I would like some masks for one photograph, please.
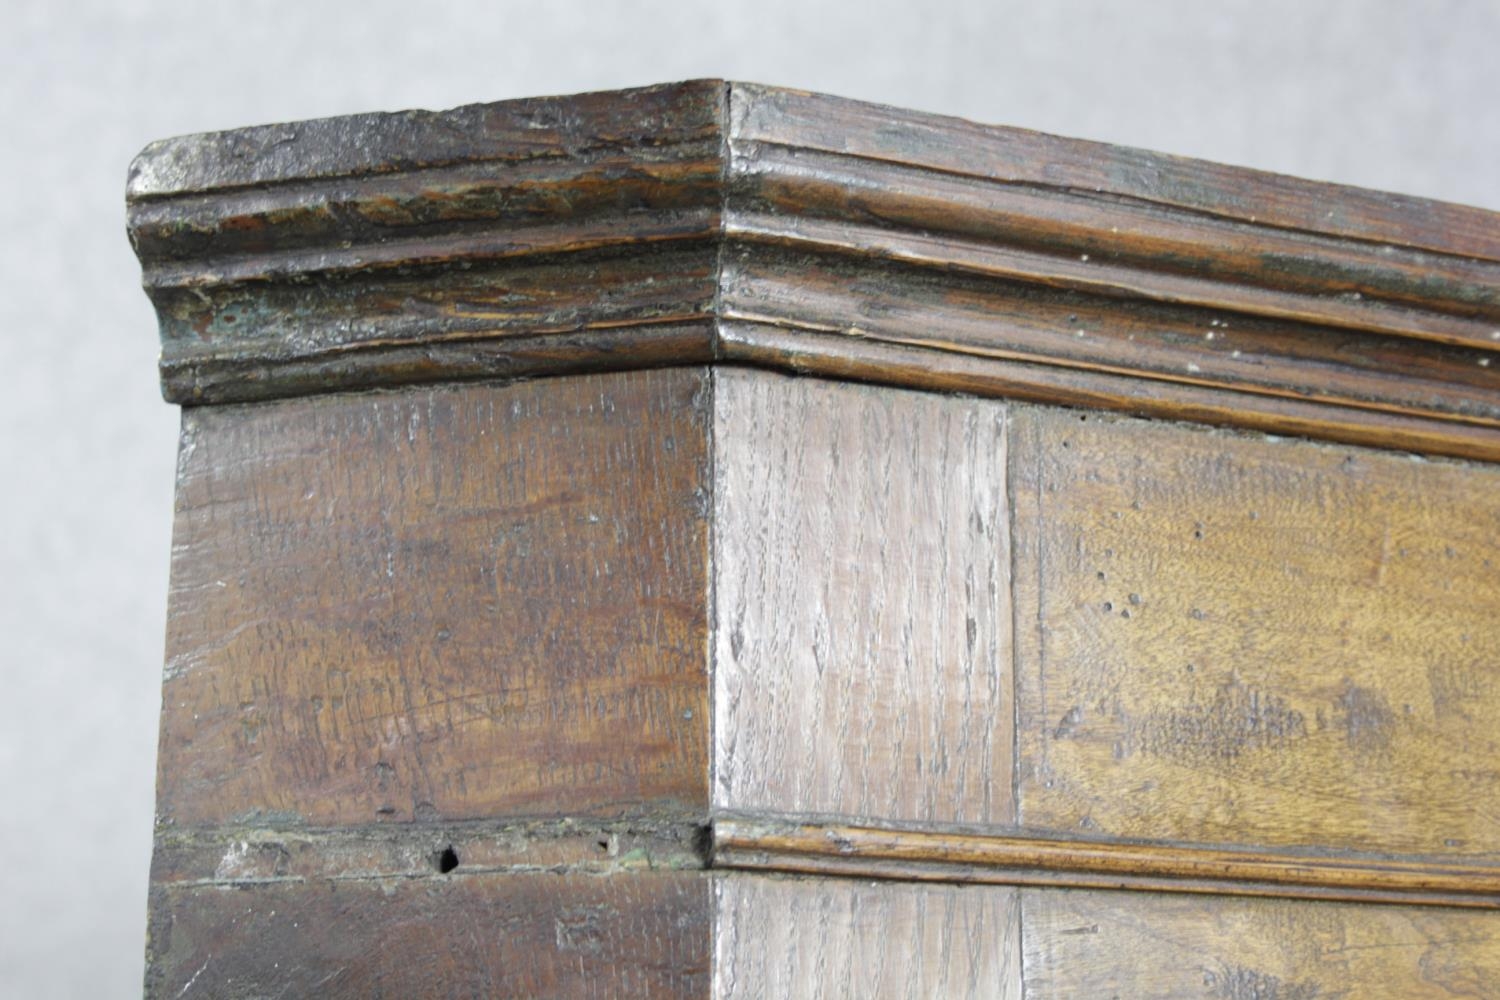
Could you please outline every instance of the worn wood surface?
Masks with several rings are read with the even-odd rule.
[[[460,377],[521,375],[651,365],[666,351],[672,364],[704,360],[710,349],[715,256],[721,206],[723,83],[699,82],[564,98],[540,98],[432,112],[363,115],[164,140],[147,148],[132,166],[128,190],[131,238],[161,322],[163,387],[173,401],[228,401]]]
[[[1073,886],[1167,890],[1179,892],[1406,903],[1500,910],[1500,867],[1322,852],[1299,852],[1152,844],[1107,839],[1049,838],[1032,833],[979,833],[806,823],[760,817],[717,817],[712,828],[712,856],[715,867],[810,874],[975,884]]]
[[[1153,387],[1139,398],[1107,379],[1093,381],[1102,405],[1180,418],[1206,387],[1229,388],[1265,417],[1296,418],[1298,402],[1361,411],[1365,421],[1416,416],[1484,427],[1491,444],[1500,425],[1500,377],[1492,370],[1500,329],[1500,272],[1482,212],[1435,205],[1431,217],[1406,216],[1397,201],[1207,164],[754,86],[731,90],[731,167],[725,226],[733,251],[723,258],[721,320],[774,326],[789,335],[793,350],[827,365],[847,353],[869,365],[878,381],[903,382],[897,371],[885,371],[873,349],[888,344],[964,358],[994,393],[1028,371],[1013,362],[1037,362],[1069,372],[1122,374]],[[1449,234],[1431,223],[1446,214],[1477,257],[1438,252]],[[792,353],[730,351],[736,359],[791,366]],[[1030,389],[1047,400],[1056,382],[1039,371]]]
[[[718,878],[715,883],[715,954],[712,995],[718,1000],[741,1000],[865,998],[876,1000],[928,997],[1021,1000],[1019,910],[1016,890],[1005,887],[964,888],[955,886],[780,878],[738,874]]]
[[[148,997],[232,1000],[282,996],[342,998],[472,997],[581,998],[702,998],[709,995],[711,889],[703,872],[635,873],[613,877],[543,873],[323,880],[232,889],[206,887],[154,890],[146,987]]]
[[[1318,327],[1309,318],[1257,315],[1223,306],[1210,310],[1173,300],[1125,303],[1108,290],[1085,285],[1057,289],[939,269],[930,274],[913,273],[910,262],[871,261],[823,248],[816,254],[798,248],[759,248],[729,257],[723,272],[725,319],[770,325],[801,335],[811,351],[824,342],[816,334],[840,333],[852,352],[867,357],[871,345],[892,344],[942,355],[956,354],[1000,366],[1008,362],[1040,362],[1071,372],[1123,375],[1149,383],[1159,398],[1150,401],[1156,414],[1175,417],[1174,408],[1192,400],[1194,387],[1222,387],[1247,397],[1246,406],[1265,408],[1302,402],[1359,410],[1369,418],[1419,415],[1490,429],[1500,426],[1500,377],[1491,369],[1491,353],[1439,343],[1393,341],[1386,331]],[[1426,331],[1437,325],[1422,319],[1412,321]]]
[[[185,411],[174,544],[159,778],[158,817],[165,824],[362,824],[382,821],[646,813],[698,816],[707,808],[708,375],[699,368],[502,385],[482,384]]]
[[[1028,828],[1129,838],[1500,859],[1500,618],[1500,472],[1490,467],[1437,462],[1046,409],[1019,408],[1013,416],[1021,824]]]
[[[482,105],[447,112],[362,116],[167,140],[137,159],[129,189],[131,233],[162,323],[164,388],[174,401],[220,402],[454,377],[554,373],[723,359],[785,370],[853,373],[873,381],[1073,404],[1485,459],[1500,459],[1500,219],[1484,211],[760,86],[703,81],[638,90]]]
[[[520,167],[571,162],[590,154],[638,155],[645,162],[676,159],[684,148],[714,153],[721,136],[725,84],[707,80],[592,94],[531,98],[461,107],[441,112],[420,111],[362,114],[164,139],[148,145],[130,166],[127,195],[140,204],[205,193],[247,196],[308,180],[331,182],[361,178],[381,180],[404,171],[438,169],[473,163],[488,163],[491,176]],[[336,212],[308,210],[304,217],[328,224]],[[466,200],[456,200],[445,217],[460,219]],[[384,206],[395,215],[402,206],[397,203]],[[622,178],[627,185],[642,178]]]
[[[946,822],[1005,823],[1012,817],[1012,727],[1008,515],[1005,494],[1005,407],[1001,404],[798,379],[771,373],[722,369],[715,372],[715,803],[718,808]]]
[[[1022,283],[1035,295],[1057,288],[1182,306],[1185,312],[1147,310],[1143,315],[1193,317],[1216,333],[1224,316],[1320,325],[1490,349],[1497,269],[1495,262],[1418,253],[1388,244],[1375,246],[1166,210],[1149,202],[1094,198],[933,172],[913,163],[890,164],[837,154],[750,144],[736,134],[732,197],[725,226],[737,242],[764,248],[836,255],[888,267],[888,290],[897,302],[924,290],[913,268],[955,269],[975,280],[966,285],[943,285],[951,299],[1016,293],[1001,282]],[[1230,343],[1254,344],[1279,327],[1234,324],[1221,330]],[[848,209],[849,192],[859,191],[859,213]],[[1318,348],[1303,332],[1301,348],[1310,353]],[[1297,327],[1284,328],[1290,347]],[[752,275],[766,265],[751,263]]]
[[[330,828],[299,828],[273,825],[159,830],[152,859],[151,880],[155,886],[214,886],[225,888],[334,879],[367,878],[406,879],[459,870],[465,874],[554,871],[611,876],[644,870],[684,870],[705,868],[707,844],[702,824],[688,820],[597,820],[569,817],[556,820],[386,823]]]
[[[788,89],[738,83],[733,85],[734,136],[741,142],[838,154],[877,164],[907,165],[940,173],[1043,191],[1065,187],[1104,196],[1091,198],[1103,208],[1118,198],[1187,210],[1204,217],[1255,223],[1297,232],[1322,233],[1366,241],[1500,261],[1500,237],[1493,212],[1402,195],[1324,183],[1131,148],[969,122],[960,119]]]
[[[1426,998],[1486,1000],[1500,995],[1500,915],[1474,911],[1141,893],[1022,889],[1025,995],[1031,1000],[1089,997],[1147,997],[1171,1000],[1322,1000],[1339,997],[1399,1000]]]

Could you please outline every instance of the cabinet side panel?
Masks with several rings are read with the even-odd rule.
[[[1500,468],[1060,411],[1018,407],[1013,441],[1016,524],[1022,822],[1032,828],[1099,836],[1500,860],[1500,539]]]
[[[707,808],[707,373],[676,369],[498,385],[486,383],[187,410],[180,467],[159,772],[159,814],[164,823],[210,825],[244,821],[341,825],[391,821],[658,812],[701,816]]]
[[[1020,949],[1017,889],[995,886],[965,888],[952,885],[778,878],[733,874],[716,881],[716,922],[713,996],[719,1000],[768,1000],[792,996],[812,1000],[852,997],[875,999],[926,997],[1020,1000]]]
[[[1006,490],[1006,410],[1003,404],[725,368],[715,374],[715,806],[720,810],[844,816],[907,821],[1008,823],[1013,815],[1010,568]]]

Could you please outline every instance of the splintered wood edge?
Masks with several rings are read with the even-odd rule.
[[[137,157],[128,187],[129,231],[161,322],[163,391],[173,403],[233,402],[438,380],[516,377],[718,361],[915,387],[1079,405],[1483,460],[1500,460],[1500,214],[782,89],[708,80],[623,91],[476,105],[451,111],[364,115],[163,140]]]
[[[712,864],[714,868],[851,877],[961,883],[1126,889],[1500,909],[1500,868],[1350,856],[1334,857],[1250,850],[1059,839],[1042,836],[935,832],[720,816],[712,826]]]

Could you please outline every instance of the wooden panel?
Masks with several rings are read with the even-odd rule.
[[[700,998],[707,995],[710,970],[710,904],[708,880],[702,873],[638,873],[611,878],[543,873],[292,883],[231,890],[213,887],[154,892],[146,995],[160,998],[365,997]]]
[[[1500,624],[1500,469],[1049,410],[1027,409],[1015,414],[1015,481],[1022,822],[1028,827],[1137,838],[1500,857]]]
[[[1310,1000],[1355,996],[1364,1000],[1495,997],[1500,986],[1500,915],[1473,911],[1139,893],[1023,889],[1025,991],[1028,1000],[1087,997],[1149,997],[1164,1000]]]
[[[502,385],[471,385],[186,411],[184,418],[160,757],[159,814],[168,823],[224,823],[240,818],[328,825],[390,820],[669,811],[701,815],[707,804],[706,712],[707,374],[682,369]]]
[[[872,999],[930,997],[1020,1000],[1020,944],[1017,890],[1007,887],[966,888],[949,885],[915,885],[892,882],[784,879],[744,875],[722,877],[716,881],[716,922],[713,996],[719,1000],[865,998]]]
[[[715,698],[715,804],[720,809],[861,816],[905,820],[1004,823],[1012,817],[1012,731],[1008,519],[1005,492],[1005,408],[998,404],[727,369],[715,375]]]

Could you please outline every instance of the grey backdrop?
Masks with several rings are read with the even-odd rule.
[[[0,664],[0,996],[126,997],[139,994],[176,421],[156,390],[154,326],[123,231],[122,189],[128,160],[147,140],[172,134],[374,109],[426,107],[716,75],[775,83],[1310,176],[1500,208],[1500,1],[1263,0],[1140,2],[925,3],[724,0],[714,3],[471,2],[209,2],[9,0],[0,5],[0,275],[0,477]]]

